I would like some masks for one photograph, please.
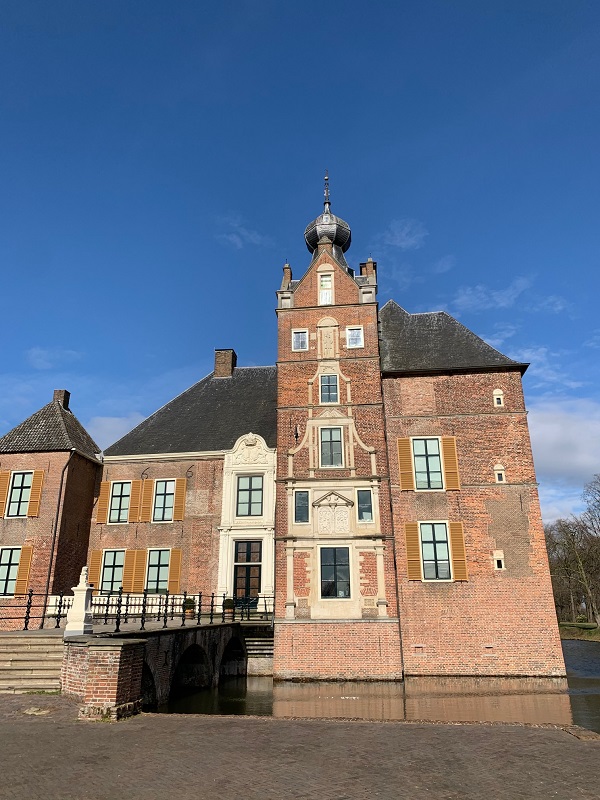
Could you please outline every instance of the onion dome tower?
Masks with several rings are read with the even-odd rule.
[[[307,226],[304,235],[308,250],[315,256],[319,242],[324,238],[330,241],[333,246],[333,253],[337,261],[346,268],[349,268],[343,254],[349,249],[351,242],[351,231],[348,223],[339,217],[331,213],[330,207],[329,184],[329,178],[327,172],[325,176],[324,201],[324,212]]]

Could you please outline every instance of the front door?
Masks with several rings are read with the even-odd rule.
[[[239,601],[245,598],[258,598],[261,588],[262,541],[236,541],[235,546],[234,583],[234,598]]]

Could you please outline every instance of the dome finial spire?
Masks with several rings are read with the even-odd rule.
[[[324,201],[325,213],[329,213],[330,207],[329,184],[329,179],[328,170],[326,170],[324,180]]]

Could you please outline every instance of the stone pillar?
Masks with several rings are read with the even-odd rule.
[[[61,689],[63,694],[73,696],[84,702],[78,716],[93,719],[110,719],[117,720],[137,713],[141,710],[142,696],[142,673],[144,661],[145,639],[104,639],[80,636],[66,639],[61,675]]]
[[[92,588],[88,583],[88,567],[84,566],[81,571],[80,580],[77,586],[72,588],[74,595],[73,603],[67,614],[67,621],[64,634],[64,638],[75,636],[93,634],[92,596]]]

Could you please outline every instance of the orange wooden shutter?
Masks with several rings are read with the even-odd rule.
[[[140,516],[139,518],[141,522],[150,522],[152,518],[152,510],[154,495],[154,480],[151,479],[143,481],[142,498]]]
[[[407,574],[409,580],[422,580],[420,543],[419,538],[419,528],[418,523],[411,523],[405,523],[405,533],[407,556]]]
[[[168,590],[170,594],[180,594],[180,577],[181,573],[182,551],[179,549],[172,549],[170,553],[168,584]]]
[[[30,492],[30,497],[28,505],[27,516],[30,517],[37,517],[39,514],[42,487],[44,474],[43,470],[34,470],[32,478],[32,484]]]
[[[452,562],[452,578],[456,581],[468,581],[466,554],[463,529],[463,524],[459,522],[449,522],[450,539]]]
[[[8,495],[11,472],[0,472],[0,519],[4,516]]]
[[[129,593],[133,591],[134,577],[134,570],[136,555],[136,551],[128,548],[125,552],[122,583],[124,593]]]
[[[96,523],[107,523],[110,491],[110,481],[102,481],[100,487],[100,491],[97,504]]]
[[[90,553],[88,567],[88,583],[93,585],[95,590],[100,589],[100,577],[103,555],[103,550],[95,550]]]
[[[147,550],[135,550],[135,556],[133,573],[132,590],[133,592],[138,593],[143,592],[146,582],[146,570]]]
[[[409,438],[399,438],[398,443],[399,475],[400,479],[400,486],[401,490],[415,490],[411,441]]]
[[[456,437],[442,437],[442,449],[444,469],[444,481],[445,489],[450,490],[459,490],[460,488],[456,442]]]
[[[29,587],[28,586],[30,569],[32,561],[33,547],[29,546],[22,546],[20,558],[15,585],[15,595],[23,595],[27,593]]]
[[[131,480],[130,499],[130,503],[128,515],[128,522],[135,522],[139,521],[143,480]]]
[[[178,478],[175,482],[175,494],[174,498],[173,521],[182,521],[184,518],[185,503],[186,495],[186,478]]]

